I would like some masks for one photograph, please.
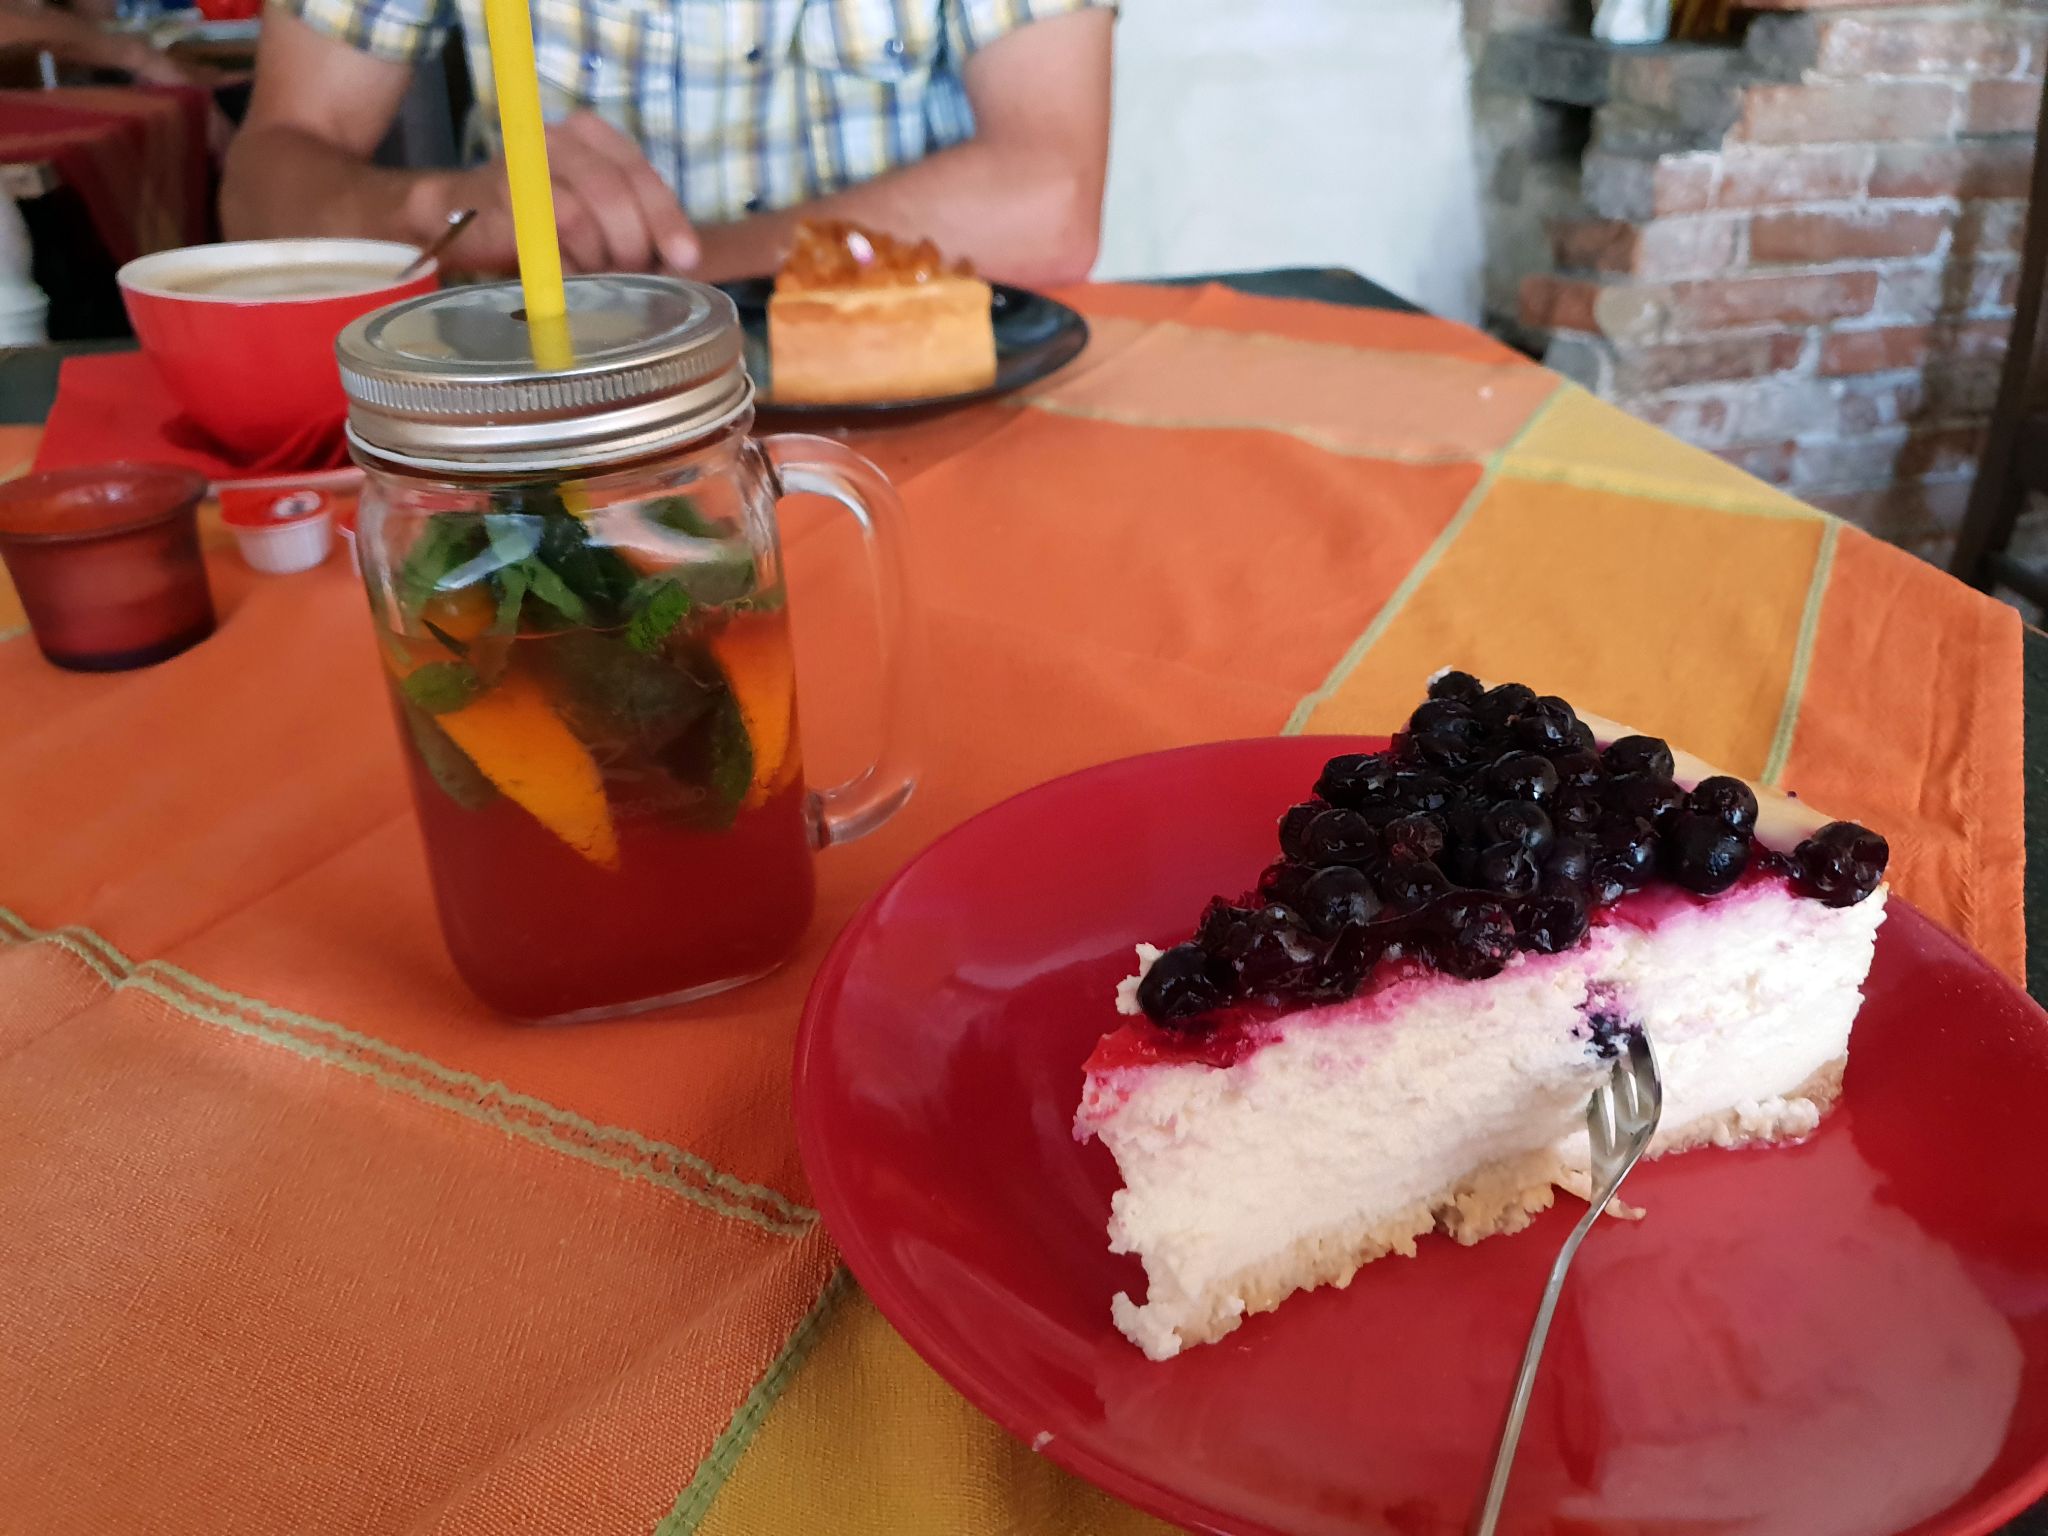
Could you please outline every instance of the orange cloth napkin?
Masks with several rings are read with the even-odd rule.
[[[125,460],[175,464],[196,469],[217,483],[274,474],[343,468],[349,461],[340,426],[313,430],[259,458],[243,458],[213,439],[181,412],[153,363],[141,352],[85,355],[66,359],[60,367],[58,390],[34,464],[38,471]]]
[[[342,564],[279,580],[216,561],[220,633],[166,666],[103,678],[57,674],[21,639],[0,644],[0,1471],[10,1529],[187,1533],[358,1532],[1122,1532],[1156,1528],[1014,1445],[935,1380],[835,1270],[793,1147],[788,1092],[791,1039],[809,975],[853,908],[933,836],[1001,796],[1089,762],[1196,740],[1299,729],[1385,731],[1443,662],[1561,692],[1891,832],[1901,890],[2015,973],[2020,967],[2020,624],[2011,611],[1629,419],[1475,333],[1443,322],[1198,290],[1083,289],[1096,340],[1078,364],[1021,398],[859,440],[902,487],[913,594],[928,628],[923,785],[908,811],[870,840],[820,855],[820,917],[798,960],[774,978],[685,1010],[579,1028],[523,1029],[486,1015],[460,986],[441,947],[360,591]],[[875,688],[858,537],[835,512],[799,499],[783,506],[807,762],[823,781],[866,757]]]

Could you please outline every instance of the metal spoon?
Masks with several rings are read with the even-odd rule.
[[[1501,1437],[1482,1509],[1473,1527],[1473,1536],[1493,1536],[1507,1489],[1509,1477],[1547,1335],[1567,1271],[1576,1252],[1654,1136],[1661,1115],[1663,1088],[1655,1057],[1647,1037],[1639,1031],[1628,1035],[1626,1048],[1606,1081],[1598,1086],[1588,1106],[1587,1119],[1592,1159],[1593,1199],[1556,1258],[1530,1334]]]
[[[398,279],[402,281],[418,275],[441,254],[446,251],[478,215],[478,209],[468,208],[451,212],[447,217],[446,226],[441,234],[421,250],[419,255],[398,274]]]

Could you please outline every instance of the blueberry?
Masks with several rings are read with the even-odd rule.
[[[1142,1010],[1152,1021],[1170,1029],[1187,1030],[1190,1020],[1221,1005],[1224,998],[1209,973],[1207,956],[1197,944],[1185,943],[1166,950],[1153,963],[1138,986],[1137,999]]]
[[[1553,823],[1541,806],[1532,801],[1511,801],[1499,803],[1481,815],[1479,829],[1483,840],[1489,843],[1511,843],[1534,852],[1542,850],[1554,837]]]
[[[1590,726],[1582,720],[1575,722],[1572,732],[1572,744],[1579,749],[1589,752],[1597,752],[1597,740]]]
[[[1645,773],[1632,773],[1612,779],[1607,790],[1608,801],[1618,811],[1660,825],[1666,817],[1686,808],[1687,793],[1670,778],[1657,778]]]
[[[1400,910],[1411,910],[1448,890],[1450,886],[1441,869],[1434,862],[1422,861],[1390,864],[1377,875],[1376,882],[1378,891],[1387,904]]]
[[[1517,752],[1501,757],[1486,770],[1486,785],[1490,792],[1500,799],[1542,802],[1550,797],[1559,787],[1558,771],[1547,758],[1532,752]]]
[[[1381,904],[1367,877],[1359,870],[1346,866],[1331,866],[1314,873],[1306,882],[1298,906],[1305,920],[1316,933],[1327,938],[1335,935],[1348,925],[1369,923],[1377,914]]]
[[[1479,853],[1475,870],[1478,882],[1486,889],[1508,897],[1519,897],[1535,892],[1539,882],[1539,868],[1530,852],[1519,844],[1502,842]]]
[[[1751,787],[1740,779],[1724,775],[1710,777],[1701,781],[1688,796],[1688,810],[1715,818],[1733,830],[1746,833],[1755,827],[1759,804]]]
[[[1575,890],[1566,888],[1548,891],[1523,902],[1517,912],[1518,935],[1523,946],[1541,953],[1558,953],[1578,943],[1588,929],[1588,908],[1585,898]]]
[[[1311,979],[1320,953],[1307,934],[1300,916],[1286,906],[1275,905],[1258,909],[1234,934],[1227,953],[1211,957],[1222,960],[1235,980],[1237,996],[1281,996],[1301,990]]]
[[[1258,897],[1262,903],[1300,907],[1303,892],[1316,870],[1313,865],[1291,860],[1280,860],[1269,866],[1261,873],[1257,886]]]
[[[1314,799],[1291,806],[1279,819],[1279,847],[1286,858],[1300,860],[1308,857],[1307,837],[1310,825],[1318,814],[1330,807],[1321,799]]]
[[[1572,727],[1578,719],[1567,702],[1553,695],[1538,698],[1515,719],[1509,731],[1510,738],[1515,744],[1528,750],[1545,753],[1561,752],[1573,746]]]
[[[1421,771],[1402,774],[1395,787],[1395,796],[1400,805],[1412,812],[1441,813],[1462,796],[1458,788],[1450,779],[1439,773]]]
[[[1712,813],[1688,810],[1674,818],[1666,832],[1662,858],[1667,873],[1676,883],[1699,894],[1712,895],[1726,890],[1742,876],[1748,860],[1751,840],[1746,829],[1736,830]]]
[[[1429,915],[1430,950],[1441,970],[1465,979],[1482,979],[1499,973],[1513,953],[1516,941],[1514,927],[1506,906],[1493,898],[1460,893],[1438,902]]]
[[[1442,814],[1450,846],[1455,849],[1476,847],[1499,839],[1486,833],[1484,825],[1488,807],[1479,801],[1459,800],[1450,804]]]
[[[1607,808],[1598,794],[1589,788],[1561,790],[1546,806],[1555,828],[1562,832],[1588,832],[1607,817]]]
[[[1387,798],[1394,782],[1396,769],[1389,754],[1344,754],[1328,759],[1316,784],[1315,793],[1330,804],[1356,809],[1377,803]]]
[[[1477,702],[1485,692],[1483,685],[1471,674],[1455,670],[1447,670],[1429,682],[1427,693],[1430,699],[1446,699],[1470,705]]]
[[[1256,909],[1237,905],[1220,896],[1209,901],[1198,924],[1193,941],[1212,955],[1223,955],[1235,944],[1249,936],[1249,925]]]
[[[1334,808],[1319,813],[1310,824],[1305,838],[1308,861],[1318,865],[1362,863],[1377,855],[1378,835],[1374,826],[1358,811]]]
[[[1836,908],[1856,905],[1873,892],[1882,881],[1890,852],[1884,837],[1853,822],[1833,822],[1797,846],[1793,856],[1795,885],[1804,893]]]
[[[1444,847],[1446,839],[1444,822],[1437,816],[1422,812],[1413,812],[1390,822],[1381,830],[1382,848],[1389,859],[1416,861],[1434,860]]]
[[[1550,754],[1552,764],[1556,768],[1561,788],[1593,788],[1602,784],[1607,776],[1597,754],[1574,745]]]
[[[1408,735],[1413,752],[1424,762],[1453,770],[1468,766],[1479,759],[1486,747],[1487,729],[1466,704],[1432,698],[1419,706],[1409,720]]]
[[[1541,863],[1545,889],[1584,885],[1591,876],[1593,847],[1586,839],[1576,836],[1562,836],[1555,839],[1543,853]]]
[[[1519,683],[1506,683],[1487,690],[1475,707],[1480,717],[1492,725],[1505,726],[1537,699],[1533,690]]]
[[[1651,822],[1639,817],[1622,816],[1612,818],[1601,825],[1595,837],[1596,855],[1610,856],[1622,860],[1637,874],[1646,880],[1656,863],[1657,833]]]
[[[1674,760],[1669,746],[1660,738],[1642,735],[1620,737],[1606,748],[1602,758],[1610,772],[1615,774],[1646,773],[1652,778],[1669,779],[1674,771]]]
[[[1354,924],[1341,929],[1331,943],[1316,972],[1315,985],[1319,993],[1327,997],[1345,997],[1354,992],[1383,952],[1387,937],[1380,928]]]

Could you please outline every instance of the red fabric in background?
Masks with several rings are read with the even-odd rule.
[[[77,191],[107,252],[118,264],[151,252],[205,241],[210,231],[209,93],[197,87],[95,86],[40,91],[0,90],[0,163],[51,162],[65,185]]]
[[[183,416],[153,364],[140,352],[94,354],[65,359],[60,368],[58,391],[36,455],[35,469],[46,470],[122,461],[176,464],[200,471],[216,482],[272,472],[316,471],[344,467],[349,461],[339,427],[290,443],[258,460],[239,460]]]

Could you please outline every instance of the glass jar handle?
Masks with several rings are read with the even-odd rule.
[[[899,524],[902,508],[892,485],[872,463],[838,442],[812,435],[776,434],[756,440],[772,471],[777,497],[799,493],[823,495],[849,510],[861,529],[877,603],[882,666],[881,745],[873,762],[843,784],[813,792],[810,815],[813,842],[818,848],[848,842],[874,831],[907,803],[917,783],[917,765],[906,740],[911,730],[910,666],[917,658],[912,616],[905,603]]]

